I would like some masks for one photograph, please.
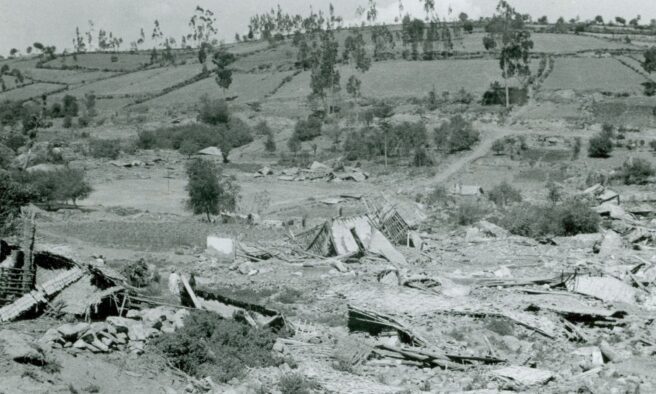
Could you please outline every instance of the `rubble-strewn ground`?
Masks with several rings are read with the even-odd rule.
[[[204,89],[221,96],[213,81],[203,80],[146,102],[140,109],[123,109],[133,98],[99,98],[100,124],[74,131],[55,126],[38,134],[40,144],[63,141],[72,168],[84,168],[94,191],[77,206],[49,212],[36,209],[36,245],[73,258],[84,270],[85,279],[61,292],[84,310],[78,316],[61,312],[56,296],[41,302],[41,313],[0,325],[0,392],[74,393],[277,392],[394,393],[419,392],[656,393],[656,230],[654,184],[626,186],[617,181],[597,186],[631,157],[654,162],[654,151],[645,143],[656,139],[652,98],[638,96],[638,75],[611,58],[563,58],[559,66],[604,64],[611,70],[621,69],[627,82],[601,72],[578,78],[567,70],[553,73],[545,89],[536,91],[527,105],[500,116],[502,109],[447,104],[431,112],[412,100],[427,94],[402,82],[406,77],[427,88],[393,62],[378,64],[395,68],[394,90],[365,83],[367,89],[382,89],[395,108],[394,123],[422,120],[430,130],[453,114],[467,113],[482,139],[473,149],[451,155],[434,152],[434,165],[419,169],[410,166],[406,158],[353,162],[345,166],[326,135],[302,144],[307,151],[316,143],[313,168],[290,168],[280,164],[278,155],[264,153],[262,137],[231,152],[229,165],[211,157],[241,188],[238,214],[255,214],[251,223],[238,215],[209,223],[184,210],[187,157],[169,150],[124,151],[117,160],[93,159],[82,153],[86,138],[116,138],[132,143],[140,130],[194,122],[197,114],[191,109]],[[202,300],[200,306],[231,320],[235,311],[242,321],[261,328],[282,315],[291,335],[280,335],[273,347],[275,366],[244,368],[244,375],[222,382],[183,373],[151,345],[153,341],[184,328],[183,317],[195,302],[181,306],[179,296],[170,292],[168,281],[172,272],[195,279],[195,288],[218,298]],[[372,213],[365,201],[382,202],[385,197],[424,213],[411,239],[424,245],[411,247],[408,239],[395,245],[405,262],[385,258],[360,244],[363,253],[349,257],[319,256],[294,236],[332,219]],[[448,193],[457,190],[488,190],[504,181],[518,188],[526,202],[548,204],[546,183],[554,181],[564,197],[587,197],[602,218],[599,232],[568,237],[521,238],[491,223],[500,214],[485,194]],[[309,113],[305,100],[309,72],[299,73],[270,98],[265,97],[289,71],[261,75],[236,72],[232,113],[254,125],[265,119],[274,131],[279,151],[283,151],[297,119]],[[88,295],[101,293],[86,265],[99,261],[118,272],[140,260],[149,267],[149,284],[140,291],[142,298],[122,309],[123,317],[87,314]],[[604,122],[640,127],[639,131],[622,133],[627,142],[606,159],[590,159],[585,152],[589,138],[600,131]],[[541,45],[556,53],[566,44],[577,50],[583,40],[614,49],[633,46],[586,36],[538,35]],[[206,250],[209,235],[235,240],[236,259],[221,259]],[[490,209],[470,223],[458,224],[454,217],[471,202]],[[138,75],[128,74],[120,79],[97,82],[96,87],[120,82],[139,92]],[[613,96],[599,90],[631,83],[632,97]],[[513,147],[495,154],[493,143],[511,137]],[[61,266],[36,275],[39,283],[61,274]],[[440,185],[446,193],[429,202],[427,196]],[[269,59],[283,48],[273,49],[251,56]],[[584,142],[581,153],[572,155],[578,137]],[[245,58],[245,67],[256,67],[262,60]],[[108,62],[98,55],[83,62]],[[258,110],[244,104],[258,98]],[[621,201],[601,201],[610,193]],[[414,63],[413,68],[433,67],[428,63]],[[497,72],[495,59],[484,62]],[[573,76],[581,86],[568,86]],[[515,150],[522,137],[526,147]],[[442,84],[458,80],[440,77]]]

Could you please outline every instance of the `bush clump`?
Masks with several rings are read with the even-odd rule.
[[[192,311],[184,321],[184,327],[173,333],[166,333],[153,341],[152,346],[166,357],[172,365],[188,374],[201,378],[210,376],[216,381],[224,383],[232,379],[241,377],[245,372],[246,368],[259,368],[278,365],[282,362],[272,354],[272,349],[277,337],[272,331],[254,328],[243,323],[233,320],[226,320],[213,313],[197,311]]]
[[[456,115],[436,129],[434,137],[436,146],[441,149],[451,153],[455,153],[460,151],[469,150],[480,140],[480,135],[478,131],[474,129],[472,123],[466,120],[460,115]]]
[[[648,160],[638,158],[634,158],[624,163],[620,171],[621,177],[625,185],[643,185],[648,183],[650,177],[656,176],[656,171]]]
[[[316,391],[320,388],[318,384],[305,377],[299,373],[289,373],[289,374],[282,375],[278,384],[278,388],[282,394],[309,394]]]
[[[322,125],[321,119],[316,116],[310,116],[305,120],[299,120],[296,124],[294,131],[293,138],[295,138],[302,142],[305,141],[309,141],[321,135],[321,131]]]
[[[92,157],[97,158],[106,158],[114,160],[118,158],[120,154],[120,141],[116,140],[96,139],[91,139],[89,142],[89,152]]]
[[[225,100],[212,100],[205,94],[201,99],[200,107],[198,116],[198,120],[206,124],[211,125],[228,124],[230,117],[228,106]]]
[[[579,234],[594,233],[598,231],[600,219],[598,214],[591,209],[585,202],[578,200],[569,200],[557,205],[541,205],[526,203],[512,207],[498,220],[498,224],[516,235],[536,238],[546,236],[571,236]]]
[[[612,134],[604,131],[595,136],[590,139],[588,149],[588,156],[592,158],[607,158],[611,155],[613,148],[612,138]]]
[[[250,127],[238,118],[234,118],[229,121],[227,125],[222,124],[215,126],[200,124],[177,126],[155,130],[143,131],[139,133],[137,143],[138,148],[143,149],[169,149],[178,150],[184,154],[189,155],[189,143],[192,143],[201,149],[206,147],[215,146],[220,148],[223,156],[224,162],[228,162],[229,153],[233,149],[249,143],[253,140]]]
[[[471,225],[479,221],[485,217],[488,213],[488,209],[482,204],[478,202],[466,201],[458,205],[457,209],[452,215],[452,220],[457,224],[462,226],[466,226]]]
[[[488,199],[493,202],[496,206],[504,207],[512,203],[522,202],[522,196],[520,191],[508,183],[504,182],[490,189],[487,195]]]

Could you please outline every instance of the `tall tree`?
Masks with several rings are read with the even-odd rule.
[[[186,201],[187,208],[195,214],[205,214],[209,222],[211,219],[211,215],[219,214],[222,210],[231,211],[235,209],[237,201],[239,188],[229,178],[223,177],[219,169],[211,162],[201,159],[195,159],[190,162],[187,167],[188,183],[186,189],[190,198]]]
[[[225,47],[220,47],[218,51],[214,53],[212,61],[216,67],[215,74],[216,72],[216,81],[219,86],[224,89],[224,93],[229,88],[232,83],[232,70],[228,67],[236,60],[235,55],[227,51]]]
[[[339,45],[335,38],[332,30],[326,30],[320,33],[320,43],[314,50],[312,55],[311,74],[310,86],[312,91],[312,95],[321,99],[323,103],[326,113],[331,113],[333,109],[334,95],[341,89],[340,80],[340,74],[337,68],[337,58]]]
[[[203,8],[197,5],[193,14],[188,23],[188,25],[192,31],[187,36],[187,41],[195,41],[197,48],[204,43],[210,43],[212,38],[218,33],[218,29],[215,26],[216,22],[216,18],[211,10]]]
[[[486,29],[488,32],[487,40],[484,38],[484,44],[489,45],[489,41],[493,40],[500,49],[499,62],[505,84],[506,107],[510,107],[510,100],[508,79],[516,76],[521,77],[530,76],[530,51],[534,45],[529,31],[525,29],[524,22],[524,17],[520,14],[505,0],[501,0],[497,7],[497,13]]]

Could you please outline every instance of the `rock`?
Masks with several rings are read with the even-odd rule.
[[[134,324],[128,328],[128,336],[131,342],[132,341],[144,341],[148,338],[148,334],[143,324],[137,323],[138,324]]]
[[[238,272],[242,274],[243,275],[248,275],[253,269],[253,264],[249,262],[245,262],[247,263],[241,264],[238,268]]]
[[[273,351],[281,353],[284,353],[285,347],[283,343],[279,341],[276,341],[273,347]]]
[[[499,269],[494,272],[494,276],[498,278],[510,278],[512,277],[512,273],[508,267],[506,266],[501,266]]]
[[[544,384],[553,378],[554,374],[550,371],[520,366],[511,366],[492,371],[493,375],[512,380],[524,386],[532,386],[540,384]]]
[[[36,344],[30,336],[10,330],[0,330],[0,346],[1,352],[9,358],[17,362],[34,364],[39,365],[43,365],[47,362],[45,354],[42,348]]]
[[[126,318],[131,319],[141,320],[141,312],[138,310],[129,309],[126,315]]]
[[[480,231],[484,235],[488,237],[501,238],[507,237],[511,234],[506,230],[494,224],[484,220],[477,222],[476,226]]]
[[[343,262],[339,260],[334,259],[330,261],[331,265],[339,272],[346,272],[349,270]]]
[[[616,258],[622,253],[623,249],[623,244],[621,236],[617,233],[615,231],[609,230],[604,235],[599,245],[598,249],[598,253],[600,257],[605,258]]]
[[[138,323],[137,321],[121,317],[115,316],[111,316],[106,319],[106,322],[115,327],[117,333],[123,333],[127,334],[129,330],[129,327]]]
[[[65,324],[61,326],[57,329],[64,339],[75,340],[83,334],[90,329],[91,325],[87,323],[79,323],[75,324]]]
[[[520,340],[513,336],[505,335],[507,336],[502,336],[501,339],[506,347],[511,351],[515,353],[516,353],[520,350],[522,345]]]
[[[188,316],[190,312],[186,309],[179,309],[175,314],[173,320],[173,324],[176,329],[180,329],[180,328],[184,327],[184,319]]]
[[[63,344],[65,341],[63,338],[62,334],[55,328],[49,328],[39,340],[40,343],[59,343]]]
[[[599,347],[595,346],[589,346],[585,347],[579,348],[572,353],[572,354],[584,357],[591,365],[596,366],[600,366],[604,364],[603,356],[601,351]]]

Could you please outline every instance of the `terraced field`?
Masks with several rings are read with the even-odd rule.
[[[65,93],[80,97],[87,93],[93,92],[97,95],[112,96],[140,96],[146,94],[151,94],[160,92],[165,89],[190,78],[196,75],[201,71],[198,64],[191,64],[182,66],[162,68],[150,69],[127,74],[116,77],[87,84],[71,90]]]
[[[220,98],[237,96],[236,103],[243,103],[260,100],[264,99],[265,95],[274,89],[287,77],[293,74],[293,72],[275,72],[273,73],[237,73],[233,74],[233,82],[231,88],[226,92],[225,96],[223,91],[216,83],[213,77],[207,78],[149,101],[147,105],[158,107],[168,107],[181,104],[193,104],[197,103],[200,97],[206,94],[212,98]]]
[[[11,90],[6,92],[0,93],[0,101],[8,100],[17,101],[27,100],[27,99],[40,97],[43,94],[47,94],[62,88],[64,86],[59,84],[39,83],[35,83],[16,89]]]
[[[45,66],[57,69],[65,66],[70,67],[80,67],[95,70],[124,71],[131,71],[139,69],[150,62],[150,55],[146,53],[131,54],[123,53],[116,55],[109,53],[89,53],[87,54],[81,54],[77,55],[77,61],[71,56],[57,58],[46,63]],[[112,61],[112,56],[116,56],[116,62]]]
[[[580,91],[595,91],[634,92],[643,90],[641,84],[647,80],[616,60],[611,58],[560,58],[556,60],[554,70],[541,87],[545,90],[557,90],[570,89]]]
[[[25,75],[37,80],[47,82],[51,82],[71,84],[71,85],[87,83],[117,75],[117,72],[92,71],[76,70],[61,70],[51,69],[34,68],[25,71]]]

